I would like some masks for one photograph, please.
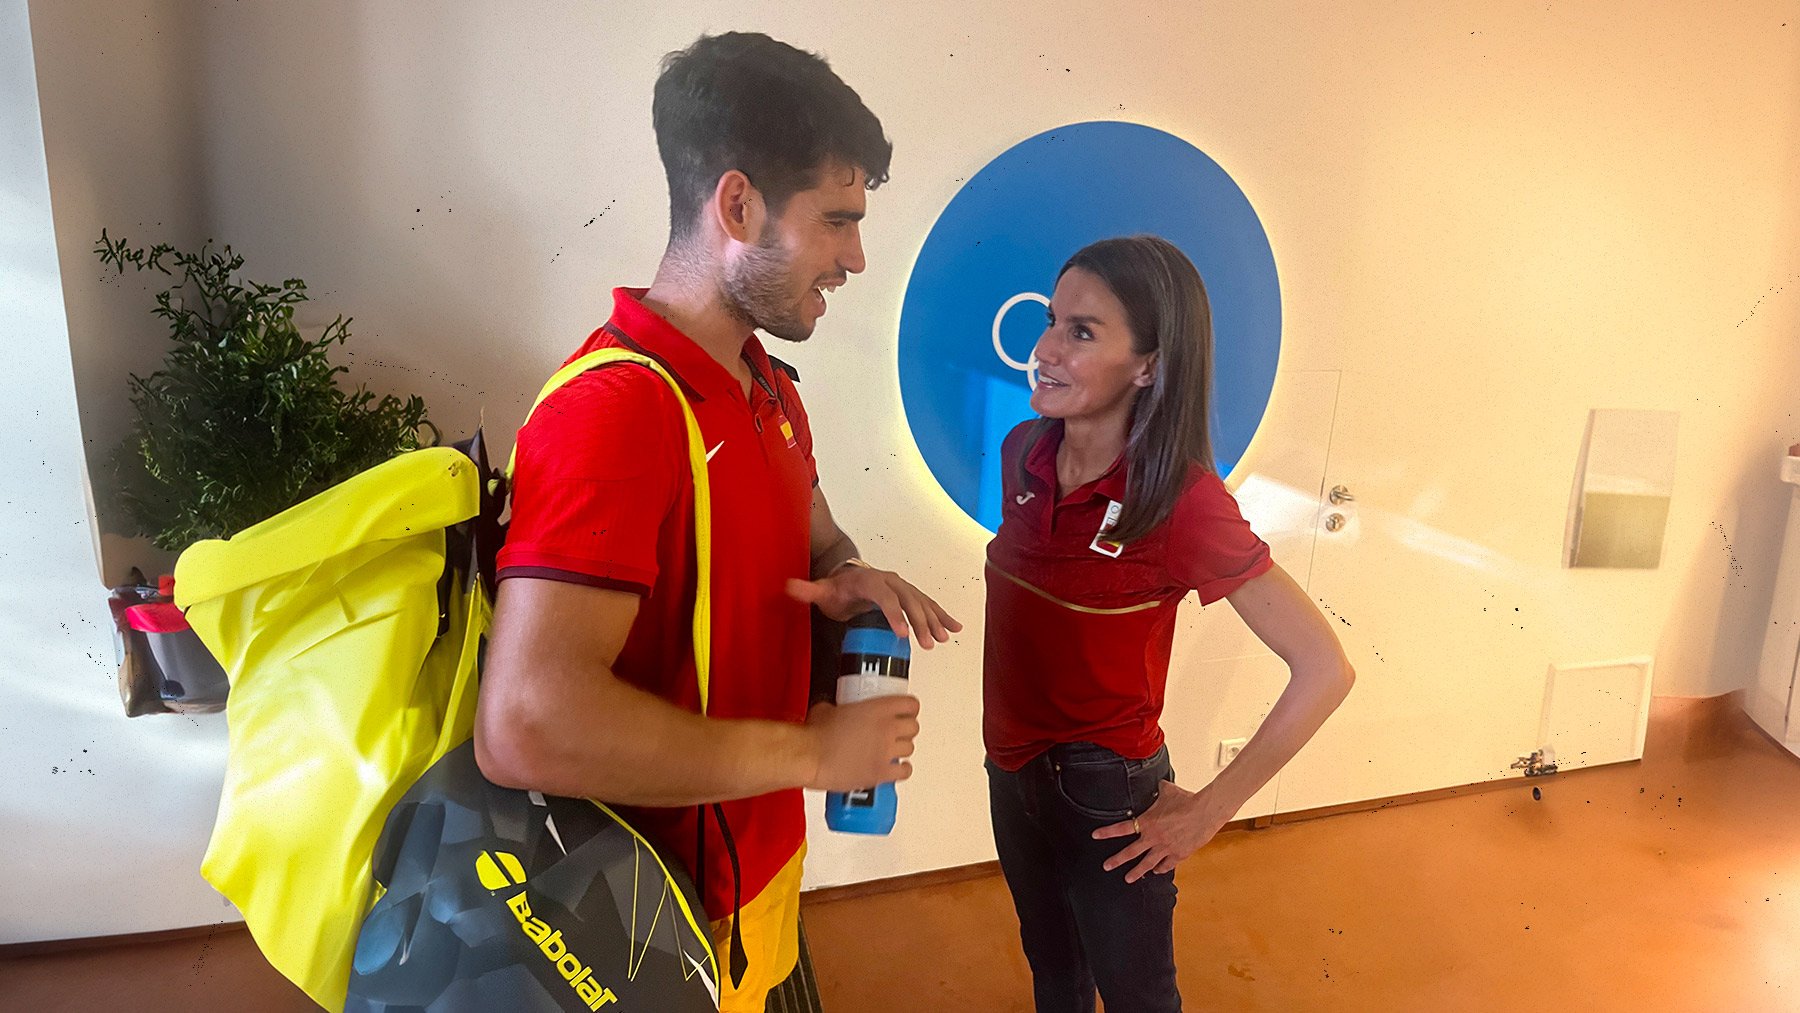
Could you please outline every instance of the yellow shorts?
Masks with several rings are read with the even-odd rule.
[[[735,987],[729,982],[731,922],[729,917],[710,923],[721,981],[720,1013],[764,1013],[767,994],[793,972],[798,960],[798,929],[799,899],[805,848],[804,844],[756,897],[744,903],[738,917],[747,965],[743,980]]]

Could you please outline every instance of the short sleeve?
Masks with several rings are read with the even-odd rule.
[[[517,576],[544,577],[647,595],[657,580],[659,532],[681,496],[684,458],[673,449],[685,445],[685,430],[678,431],[679,408],[663,380],[647,370],[621,365],[594,370],[575,378],[544,401],[519,433],[511,495],[511,522],[498,562],[500,580]]]
[[[1170,517],[1169,567],[1176,584],[1197,591],[1204,605],[1224,598],[1274,565],[1268,547],[1243,517],[1237,502],[1216,473],[1196,470]]]

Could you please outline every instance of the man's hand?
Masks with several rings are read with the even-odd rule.
[[[915,640],[926,649],[949,640],[951,634],[962,630],[962,626],[932,599],[893,572],[862,566],[842,566],[832,573],[813,581],[790,579],[786,587],[791,597],[818,607],[825,616],[838,621],[847,621],[874,607],[880,609],[897,636]]]
[[[1106,860],[1102,868],[1111,871],[1141,858],[1125,877],[1130,884],[1151,873],[1164,874],[1173,872],[1177,864],[1208,843],[1234,814],[1218,810],[1207,787],[1192,793],[1169,781],[1163,781],[1157,801],[1141,817],[1097,829],[1092,834],[1094,840],[1135,836],[1136,840]]]
[[[875,698],[845,705],[817,704],[811,709],[805,728],[815,736],[818,760],[815,776],[804,787],[828,791],[848,792],[910,777],[913,767],[904,759],[914,753],[913,741],[919,731],[919,700],[909,694]]]

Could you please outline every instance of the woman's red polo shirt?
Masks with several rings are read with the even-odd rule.
[[[1055,743],[1094,742],[1130,758],[1148,758],[1163,744],[1160,726],[1177,606],[1189,590],[1197,591],[1204,605],[1224,597],[1273,566],[1267,545],[1252,531],[1218,474],[1195,466],[1169,519],[1145,537],[1121,547],[1100,536],[1115,518],[1127,484],[1123,456],[1100,478],[1057,499],[1055,461],[1062,436],[1061,422],[1051,422],[1025,458],[1021,485],[1018,462],[1035,419],[1017,426],[1003,442],[1003,522],[988,548],[983,730],[988,756],[1004,770],[1017,770]]]

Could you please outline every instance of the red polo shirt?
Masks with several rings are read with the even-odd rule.
[[[1188,591],[1197,590],[1204,605],[1218,600],[1273,566],[1267,546],[1251,529],[1218,474],[1193,467],[1170,518],[1148,535],[1121,548],[1098,537],[1126,493],[1126,468],[1123,456],[1096,480],[1057,498],[1055,462],[1062,435],[1061,422],[1050,422],[1025,458],[1022,485],[1017,464],[1035,419],[1017,426],[1003,442],[1003,522],[988,548],[983,729],[988,756],[1002,769],[1017,770],[1054,743],[1093,742],[1133,759],[1151,757],[1164,741],[1160,725],[1177,605]]]
[[[519,433],[509,534],[498,558],[499,577],[532,576],[629,591],[644,597],[613,670],[620,678],[690,710],[699,711],[691,634],[695,581],[693,569],[693,488],[680,406],[663,380],[644,368],[626,364],[588,371],[549,396]],[[630,346],[664,363],[684,387],[707,447],[712,506],[712,672],[710,716],[804,721],[809,685],[810,631],[809,608],[786,595],[785,582],[810,574],[810,496],[817,477],[806,413],[790,378],[773,364],[754,335],[746,341],[742,354],[754,372],[749,399],[736,378],[694,342],[639,301],[644,290],[617,289],[613,317],[570,358],[607,346]],[[798,788],[723,804],[741,861],[742,899],[747,904],[798,851],[805,833],[802,793]],[[694,870],[696,809],[632,809],[632,821]],[[714,919],[732,913],[732,874],[716,822],[709,819],[704,904]]]

